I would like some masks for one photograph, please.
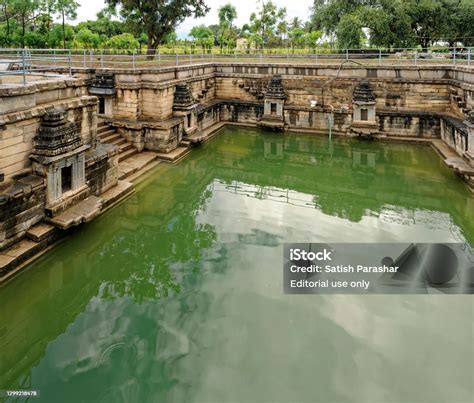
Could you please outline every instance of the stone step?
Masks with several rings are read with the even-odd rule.
[[[55,227],[49,224],[45,223],[40,223],[30,228],[26,233],[26,237],[31,240],[35,242],[39,242],[52,236],[53,236],[55,229]]]
[[[115,133],[111,135],[108,135],[110,136],[100,138],[101,143],[110,144],[117,140],[122,138],[119,133]]]
[[[100,139],[103,139],[117,133],[115,129],[110,129],[98,135],[99,140]]]
[[[2,282],[14,274],[16,270],[14,268],[39,252],[45,247],[44,242],[35,242],[25,238],[6,249],[0,252],[0,282]]]
[[[108,144],[118,145],[116,146],[118,146],[123,144],[127,142],[127,140],[125,138],[121,137],[118,139],[117,139],[112,142],[108,142]]]
[[[92,195],[71,207],[55,217],[49,219],[50,222],[57,227],[63,229],[67,229],[73,226],[76,226],[82,223],[91,221],[100,214],[102,207],[103,200],[99,197]]]
[[[133,148],[131,143],[130,142],[126,142],[123,144],[119,145],[119,153],[123,153]]]
[[[110,206],[134,191],[134,187],[133,184],[127,181],[119,180],[117,185],[107,191],[100,196],[103,201],[102,204],[102,209],[106,209],[110,207]]]
[[[157,157],[155,153],[149,152],[142,152],[134,155],[123,161],[119,165],[119,179],[122,180],[130,177],[140,171],[144,170],[144,168],[153,163],[157,164]]]
[[[132,147],[132,148],[124,152],[119,154],[118,159],[119,162],[123,161],[132,156],[138,153],[136,149]]]
[[[175,162],[183,158],[191,151],[189,148],[183,147],[179,147],[174,150],[173,150],[168,153],[156,153],[158,159],[170,162]]]
[[[98,124],[97,129],[97,133],[100,134],[111,129],[116,129],[114,128],[109,125],[103,124],[105,125],[99,126]]]

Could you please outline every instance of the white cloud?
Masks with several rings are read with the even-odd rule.
[[[250,14],[256,10],[257,0],[207,0],[206,3],[211,9],[209,13],[203,18],[187,18],[177,29],[179,36],[182,37],[189,33],[193,26],[201,24],[209,25],[217,23],[217,9],[230,1],[236,7],[238,15],[237,25],[241,25],[249,20]],[[280,7],[286,7],[289,19],[297,16],[303,20],[307,20],[309,15],[309,9],[313,2],[312,0],[273,0]],[[78,21],[84,21],[90,19],[94,19],[97,12],[105,6],[104,0],[78,0],[80,4],[78,12]]]

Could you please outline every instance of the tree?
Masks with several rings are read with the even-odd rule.
[[[233,21],[237,18],[237,12],[235,7],[230,3],[228,3],[218,9],[219,27],[219,41],[221,52],[222,54],[224,44],[228,45],[231,38],[230,36],[232,32]]]
[[[191,33],[190,31],[190,36],[193,37],[197,44],[202,47],[203,53],[208,49],[210,50],[214,43],[214,37],[213,33],[210,28],[204,25],[200,25],[192,28]]]
[[[318,42],[322,37],[323,36],[321,31],[312,31],[306,33],[304,39],[305,43],[309,48],[313,50],[313,52],[316,50]]]
[[[194,16],[195,18],[204,16],[209,11],[209,7],[205,4],[204,0],[170,0],[166,1],[148,0],[106,0],[106,3],[113,6],[120,6],[120,14],[136,33],[145,31],[147,35],[147,53],[151,58],[155,54],[158,47],[163,41],[166,35],[174,31],[177,25],[181,23],[187,17]]]
[[[412,30],[412,22],[410,16],[404,11],[403,2],[390,0],[379,0],[379,7],[367,7],[358,15],[364,19],[365,26],[369,29],[371,44],[376,46],[402,48],[408,47],[416,45],[416,37]]]
[[[15,9],[14,2],[11,0],[0,0],[1,20],[3,22],[5,22],[5,30],[6,40],[9,41],[12,39],[10,37],[11,33],[11,21],[15,19],[17,10]]]
[[[104,44],[104,48],[110,49],[114,51],[118,51],[118,53],[125,52],[127,53],[134,52],[140,48],[140,43],[133,35],[128,33],[113,36],[107,40]]]
[[[36,18],[35,12],[38,8],[38,0],[12,0],[13,13],[15,17],[19,23],[21,28],[21,46],[25,48],[25,44],[27,25],[30,23]]]
[[[465,45],[463,46],[474,46],[474,0],[461,0],[459,3],[455,13],[456,18],[454,19],[453,24],[457,39]]]
[[[362,23],[359,18],[354,14],[346,14],[341,18],[336,30],[337,40],[338,45],[339,49],[348,49],[350,48],[357,49],[362,47],[362,40],[364,36],[362,29]]]
[[[417,38],[419,44],[424,48],[426,48],[435,41],[441,38],[446,30],[447,17],[445,8],[440,0],[404,0],[403,5],[405,11],[411,20],[411,27]]]
[[[278,20],[282,18],[282,16],[286,15],[286,8],[279,8],[270,0],[258,0],[258,13],[252,13],[250,17],[250,30],[253,34],[257,34],[261,39],[261,46],[265,43],[269,43],[275,34],[275,27]],[[254,36],[255,40],[258,36]]]
[[[305,31],[302,28],[296,27],[289,32],[289,37],[291,41],[291,45],[294,53],[294,48],[302,45],[304,40]]]
[[[87,29],[81,29],[76,35],[74,39],[75,45],[78,47],[88,49],[93,49],[98,47],[100,43],[100,37],[99,35],[94,33]]]
[[[63,42],[63,48],[66,48],[66,41],[65,22],[66,20],[75,19],[77,16],[77,9],[80,4],[73,0],[56,0],[56,10],[59,15],[61,19],[62,26]]]
[[[283,8],[279,14],[279,17],[276,28],[276,33],[278,36],[280,41],[280,45],[284,45],[284,42],[287,36],[289,29],[288,23],[286,19],[286,8]]]

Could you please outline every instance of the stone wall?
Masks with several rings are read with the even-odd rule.
[[[10,183],[0,187],[0,250],[1,250],[13,244],[25,236],[26,232],[30,227],[43,219],[45,214],[44,210],[46,198],[45,190],[46,186],[41,177],[31,177],[22,178],[14,183]]]
[[[39,127],[42,118],[45,114],[47,109],[54,107],[61,107],[66,111],[68,120],[76,122],[79,128],[84,143],[89,144],[95,141],[97,129],[96,106],[97,98],[88,95],[84,80],[66,77],[18,87],[0,88],[0,97],[2,114],[0,120],[0,169],[3,173],[5,182],[11,179],[16,175],[21,174],[32,167],[29,156],[33,147],[33,140]]]
[[[473,108],[474,75],[466,67],[442,66],[412,66],[396,67],[384,66],[366,67],[349,64],[343,65],[297,66],[281,64],[230,64],[209,63],[204,65],[187,66],[149,71],[141,70],[131,71],[115,70],[117,94],[113,118],[121,120],[143,120],[156,122],[172,118],[174,90],[177,83],[187,83],[197,101],[206,106],[214,101],[238,101],[250,103],[262,102],[264,92],[274,74],[283,75],[283,84],[288,97],[285,103],[285,118],[291,128],[312,128],[325,131],[326,112],[322,109],[310,109],[311,100],[321,105],[330,105],[341,112],[336,119],[342,131],[346,130],[350,119],[343,117],[345,109],[350,112],[354,88],[364,79],[368,79],[376,97],[377,114],[382,117],[380,124],[385,133],[393,126],[395,135],[435,135],[437,130],[430,120],[422,116],[417,117],[412,114],[448,114],[462,120],[468,110]],[[237,106],[232,114],[224,111],[221,119],[225,120],[240,113],[241,106]],[[391,113],[399,114],[398,120],[386,114]],[[249,116],[245,121],[253,120]]]

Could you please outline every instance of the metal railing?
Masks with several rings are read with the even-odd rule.
[[[351,61],[366,66],[389,65],[394,66],[425,65],[458,65],[469,66],[473,65],[473,48],[444,48],[423,52],[418,49],[347,49],[339,50],[317,49],[312,53],[274,53],[242,52],[236,51],[230,54],[206,53],[171,54],[158,52],[153,55],[148,55],[144,52],[102,49],[0,49],[0,74],[7,75],[21,75],[25,84],[29,75],[38,72],[60,70],[71,74],[73,69],[90,68],[141,69],[180,66],[215,62],[226,63],[289,63],[314,65],[319,64],[339,64],[343,61]]]
[[[27,49],[0,49],[0,76],[21,76],[23,85],[27,84],[27,77],[44,73],[46,69],[52,66],[57,66],[68,69],[68,73],[72,76],[72,65],[71,50],[63,50],[59,51],[55,50]]]

